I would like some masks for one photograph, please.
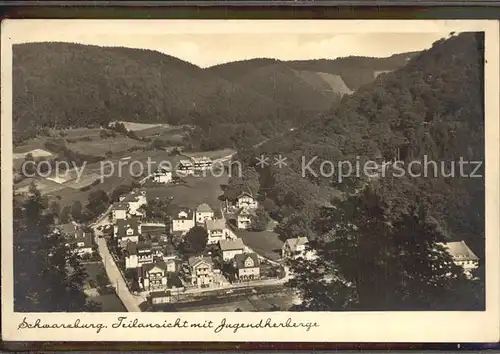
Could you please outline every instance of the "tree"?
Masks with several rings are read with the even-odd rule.
[[[450,256],[441,244],[445,239],[438,225],[428,215],[425,206],[417,200],[409,209],[397,212],[392,203],[375,188],[370,186],[358,194],[336,203],[336,207],[329,210],[333,228],[325,235],[310,243],[312,248],[317,252],[318,258],[312,261],[298,260],[289,262],[296,277],[289,284],[300,291],[304,300],[303,306],[312,310],[415,310],[462,309],[472,307],[476,301],[471,296],[471,284],[465,277],[461,268],[456,266]]]
[[[250,229],[253,231],[262,231],[266,230],[269,221],[269,217],[267,213],[264,209],[263,207],[259,207],[255,212],[255,213],[256,214],[251,217],[251,222]]]
[[[61,210],[60,204],[55,201],[53,201],[50,205],[49,209],[50,211],[54,216],[59,218]]]
[[[89,194],[87,208],[92,216],[96,216],[101,214],[105,212],[108,206],[109,202],[109,198],[106,192],[101,189],[99,189]]]
[[[276,212],[277,205],[276,204],[272,199],[268,198],[266,198],[263,202],[262,204],[265,211],[270,215],[271,215]]]
[[[15,311],[24,312],[83,312],[94,311],[98,309],[95,303],[89,302],[83,290],[83,283],[87,275],[80,261],[79,256],[66,246],[62,235],[53,232],[53,215],[47,208],[47,201],[36,188],[32,187],[28,198],[21,203],[14,199],[14,243],[14,305]]]
[[[21,171],[24,171],[25,175],[29,177],[33,177],[36,173],[36,169],[35,160],[32,154],[28,153],[27,155],[26,153],[22,166]]]
[[[117,202],[121,196],[131,191],[133,187],[131,185],[127,185],[123,184],[118,186],[112,191],[110,201],[115,202]]]
[[[81,221],[83,216],[83,206],[81,202],[77,200],[72,205],[71,210],[71,214],[72,218],[76,221]]]
[[[208,236],[207,232],[203,227],[199,226],[194,226],[196,227],[191,228],[185,236],[185,239],[182,245],[182,249],[185,255],[194,255],[201,254],[205,250],[208,240]]]
[[[127,134],[127,129],[126,129],[124,124],[120,122],[116,122],[114,126],[114,130],[119,133],[123,134]]]
[[[71,209],[69,206],[65,206],[62,210],[59,216],[59,222],[63,224],[68,223],[72,220],[70,220]]]

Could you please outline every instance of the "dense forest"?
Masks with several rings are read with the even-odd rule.
[[[13,46],[13,99],[14,133],[17,142],[35,136],[42,127],[59,128],[107,125],[111,121],[126,121],[151,123],[187,124],[197,126],[189,142],[194,148],[213,149],[224,147],[239,147],[258,142],[311,119],[319,113],[336,106],[342,94],[349,93],[351,89],[345,85],[335,68],[339,66],[342,72],[354,69],[359,61],[367,81],[373,80],[375,70],[392,70],[403,65],[405,60],[365,58],[347,58],[317,63],[297,62],[290,66],[283,62],[270,61],[273,65],[267,66],[259,65],[251,67],[244,62],[227,64],[230,70],[236,65],[248,67],[243,76],[229,75],[225,67],[203,69],[174,57],[150,50],[115,47],[103,47],[65,43],[28,43]],[[376,64],[369,68],[372,61]]]
[[[277,65],[298,71],[326,73],[337,75],[344,81],[348,88],[354,91],[366,84],[372,82],[376,72],[391,71],[403,67],[407,62],[411,58],[418,54],[418,52],[412,52],[408,53],[396,54],[386,58],[358,57],[354,56],[347,57],[330,60],[331,59],[300,60],[285,61],[263,58],[253,59],[222,64],[214,66],[208,69],[216,74],[229,80],[239,81],[243,77],[256,70]]]
[[[476,165],[464,165],[464,177],[459,175],[458,161],[484,161],[484,134],[483,79],[484,43],[482,34],[465,33],[435,42],[431,48],[414,57],[401,69],[380,76],[351,95],[344,96],[339,106],[280,138],[271,140],[259,148],[261,152],[240,151],[239,157],[249,165],[247,169],[257,172],[259,177],[243,181],[243,186],[258,187],[267,212],[280,222],[277,230],[283,239],[308,235],[320,256],[315,264],[293,264],[297,277],[293,285],[301,290],[309,309],[369,308],[384,309],[391,303],[400,309],[459,308],[479,309],[484,305],[481,270],[476,281],[467,281],[437,244],[449,240],[464,240],[480,258],[484,261],[484,166],[476,170],[476,177],[470,176]],[[321,162],[326,161],[348,161],[353,166],[369,161],[396,162],[405,168],[402,175],[393,164],[378,172],[379,178],[372,178],[362,173],[342,176],[338,168],[323,176],[319,174]],[[287,157],[288,166],[259,168],[251,158],[263,152],[269,156],[281,154]],[[311,167],[315,174],[303,169],[303,157],[306,162],[316,158]],[[333,298],[325,300],[321,286],[327,287]],[[437,170],[431,165],[424,172],[424,161],[436,161]],[[229,186],[239,187],[242,178],[230,181]],[[374,298],[365,298],[367,289],[373,289]],[[435,272],[436,263],[442,271]],[[442,290],[442,300],[436,289]]]
[[[42,196],[33,184],[30,189],[30,195],[24,200],[14,199],[13,235],[14,257],[14,310],[18,312],[76,312],[99,311],[100,305],[87,298],[83,288],[83,284],[87,276],[80,257],[65,245],[64,235],[54,232],[54,224],[55,214],[49,207],[47,198]]]

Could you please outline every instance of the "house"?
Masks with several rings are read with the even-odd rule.
[[[152,245],[150,243],[142,242],[137,243],[131,242],[127,242],[126,248],[125,265],[126,269],[138,268],[145,264],[153,263],[154,258],[153,255]]]
[[[445,248],[451,256],[455,264],[463,268],[464,272],[468,277],[472,277],[472,271],[478,268],[479,264],[479,259],[468,246],[464,241],[458,241],[454,242],[450,242],[444,243],[439,244],[445,247]]]
[[[243,254],[239,254],[235,255],[234,260],[234,265],[237,272],[237,276],[239,280],[252,280],[260,278],[260,263],[258,257],[256,253],[245,253]]]
[[[138,268],[138,277],[139,283],[142,289],[146,291],[154,291],[165,290],[167,287],[167,271],[166,264],[161,261],[159,262],[144,264]]]
[[[188,263],[191,274],[191,281],[192,285],[200,287],[210,287],[214,282],[214,278],[213,263],[210,257],[193,256],[188,259]]]
[[[129,209],[128,212],[131,215],[139,216],[143,216],[143,213],[139,210],[143,205],[147,204],[146,190],[134,190],[126,196],[120,198],[120,202],[127,204]]]
[[[177,259],[175,258],[171,258],[165,257],[164,260],[166,267],[168,273],[177,273],[179,270],[179,263]]]
[[[308,243],[308,237],[299,237],[297,238],[291,238],[286,240],[282,247],[282,259],[290,258],[295,259],[301,257],[309,260],[315,257],[312,251],[306,251],[306,247]]]
[[[179,208],[173,212],[171,230],[171,232],[180,232],[185,233],[195,226],[195,219],[193,210],[186,208]]]
[[[206,203],[203,203],[198,206],[196,210],[196,222],[199,224],[204,224],[206,220],[209,220],[214,218],[214,212],[212,208]]]
[[[141,224],[141,235],[143,235],[150,238],[160,239],[164,236],[167,236],[168,233],[166,224],[162,222],[146,222],[143,220]]]
[[[170,170],[166,168],[160,168],[154,172],[153,175],[153,181],[157,183],[167,184],[168,183],[172,182],[173,175],[171,170]]]
[[[124,248],[129,241],[137,243],[139,242],[139,237],[141,234],[141,226],[140,221],[138,217],[132,217],[122,220],[118,220],[114,225],[114,236]]]
[[[237,254],[243,254],[245,249],[245,246],[241,238],[235,238],[237,239],[225,240],[220,240],[219,242],[219,246],[222,257],[224,261],[229,261],[233,259]]]
[[[192,158],[193,164],[193,168],[196,170],[204,170],[208,169],[212,166],[212,162],[210,158],[203,156],[205,157],[194,157]]]
[[[149,297],[150,300],[152,305],[159,304],[170,303],[171,301],[171,296],[170,291],[166,290],[168,291],[162,290],[164,291],[154,291],[150,292]]]
[[[113,205],[112,214],[112,220],[114,224],[117,220],[122,220],[127,218],[127,216],[129,208],[127,203],[117,203],[114,207]]]
[[[205,227],[207,231],[208,237],[207,244],[216,244],[220,241],[230,238],[230,235],[226,227],[226,219],[216,219],[214,220],[207,220],[205,223]]]
[[[85,232],[80,224],[74,223],[68,223],[66,224],[58,225],[56,229],[59,232],[64,235],[67,247],[71,247],[73,251],[81,256],[88,254],[92,254],[93,250],[94,242],[93,236],[91,232]]]
[[[237,229],[247,229],[251,226],[252,218],[255,214],[255,209],[246,208],[242,208],[236,212]]]
[[[247,192],[243,192],[237,196],[236,201],[236,207],[239,208],[244,208],[255,209],[259,206],[257,200],[249,193]]]
[[[187,159],[182,159],[184,160],[180,160],[176,168],[177,173],[181,175],[192,175],[194,172],[194,166],[192,161]]]

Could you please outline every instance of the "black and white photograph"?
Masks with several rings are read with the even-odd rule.
[[[244,328],[292,328],[290,333],[327,332],[328,316],[373,313],[491,315],[486,289],[498,293],[498,280],[487,276],[487,266],[498,268],[498,52],[487,54],[492,38],[498,51],[498,26],[484,21],[422,21],[405,28],[382,20],[383,30],[367,23],[366,32],[353,21],[301,25],[278,21],[200,21],[131,21],[92,21],[11,21],[8,44],[2,43],[2,74],[9,68],[10,88],[2,76],[2,232],[10,244],[12,265],[2,261],[2,273],[12,272],[8,288],[16,318],[12,333],[20,334],[24,329],[91,330],[142,327],[136,323],[145,322],[181,321],[180,316],[212,311],[217,318],[208,324],[208,313],[199,326],[224,335],[252,335]],[[65,321],[74,325],[44,325],[44,314],[112,316],[102,327],[72,317]],[[462,326],[480,328],[479,318]],[[4,127],[10,127],[9,142],[4,142]],[[428,326],[446,323],[444,317]]]

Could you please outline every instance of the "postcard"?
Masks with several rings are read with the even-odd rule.
[[[2,338],[7,341],[48,341],[387,342],[497,342],[499,335],[499,78],[499,22],[480,20],[115,20],[4,20],[1,33],[2,293]]]

